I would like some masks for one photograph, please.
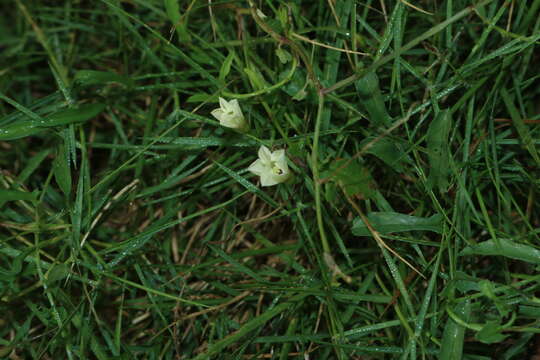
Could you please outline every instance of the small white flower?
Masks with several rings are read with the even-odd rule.
[[[258,152],[259,159],[255,161],[249,166],[248,170],[256,175],[260,176],[261,186],[271,186],[285,181],[289,178],[290,174],[285,154],[285,150],[282,149],[271,152],[266,146],[261,146]]]
[[[220,108],[214,109],[211,113],[220,123],[222,126],[231,128],[239,130],[244,132],[248,130],[248,125],[244,118],[243,114],[241,110],[237,98],[227,102],[224,98],[219,97]]]

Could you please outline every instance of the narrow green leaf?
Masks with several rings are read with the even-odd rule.
[[[62,110],[56,113],[40,119],[23,121],[12,124],[0,129],[0,140],[13,140],[34,135],[40,132],[45,128],[82,122],[86,121],[96,116],[104,110],[107,105],[96,103],[94,104],[81,105],[76,109],[68,109]]]
[[[79,70],[75,75],[74,80],[81,85],[85,86],[101,84],[116,83],[124,85],[127,87],[131,87],[133,85],[133,81],[129,77],[120,75],[115,73],[111,72],[92,70]]]
[[[185,18],[182,17],[180,10],[179,1],[177,0],[164,0],[164,4],[166,9],[167,15],[171,21],[178,35],[181,42],[189,42],[191,38],[186,25]]]
[[[5,128],[0,128],[0,140],[14,140],[30,136],[35,135],[44,130],[28,122],[23,123],[18,123],[4,127]]]
[[[219,81],[224,82],[226,78],[229,73],[235,56],[235,52],[234,51],[230,51],[228,55],[222,65],[220,69],[219,76]]]
[[[216,102],[218,101],[218,97],[214,95],[203,93],[202,92],[189,96],[186,101],[188,103],[195,103]]]
[[[274,207],[278,207],[278,204],[264,192],[236,172],[223,165],[218,162],[213,162],[236,181],[244,187],[249,191],[257,195],[262,199],[269,204]]]
[[[498,245],[492,240],[485,241],[476,245],[471,245],[462,250],[460,254],[463,256],[477,255],[486,256],[501,256],[535,264],[540,264],[540,250],[537,249],[529,245],[520,244],[507,239],[498,239]]]
[[[68,197],[71,191],[72,182],[69,163],[69,160],[66,153],[65,148],[62,144],[59,148],[58,153],[53,163],[53,170],[56,182],[62,191]]]
[[[502,88],[500,93],[506,106],[512,120],[512,122],[516,129],[520,137],[523,144],[534,160],[538,166],[540,164],[540,157],[537,151],[534,143],[533,138],[527,126],[524,122],[518,110],[515,106],[509,94],[505,88]]]
[[[84,168],[86,165],[86,159],[83,159],[82,168],[79,175],[77,182],[77,187],[75,201],[72,206],[71,212],[72,230],[72,244],[73,248],[78,250],[80,246],[80,242],[82,221],[84,189]]]
[[[232,267],[238,269],[236,270],[240,272],[250,277],[251,277],[260,283],[264,283],[266,281],[258,275],[258,274],[229,255],[219,248],[210,244],[207,244],[208,247],[219,256],[232,265]]]
[[[14,201],[21,200],[32,201],[36,200],[36,194],[32,192],[27,192],[16,190],[12,190],[0,189],[0,203],[8,201]]]
[[[178,145],[179,148],[193,148],[202,149],[207,148],[211,146],[236,147],[242,147],[255,146],[258,144],[253,141],[236,138],[212,137],[162,137],[160,138],[150,137],[149,140],[156,141],[162,143]]]
[[[396,284],[396,286],[400,292],[400,297],[402,297],[406,304],[409,311],[411,315],[414,315],[414,309],[408,289],[404,282],[403,277],[399,269],[395,263],[393,258],[387,249],[381,246],[381,250],[389,269],[390,273]],[[412,329],[407,325],[409,324],[404,323],[404,330],[408,332],[412,337]]]
[[[90,104],[82,105],[75,109],[65,109],[47,117],[46,121],[43,121],[36,125],[42,127],[48,127],[64,125],[83,122],[89,120],[93,118],[99,114],[105,109],[106,105],[99,103]]]
[[[462,360],[463,348],[465,331],[465,327],[457,323],[451,318],[449,317],[445,325],[439,356],[439,360]],[[453,309],[455,314],[466,321],[468,321],[471,309],[471,304],[468,302],[461,302]]]
[[[39,166],[48,155],[51,151],[49,149],[45,149],[34,155],[29,159],[28,163],[24,169],[19,175],[17,179],[18,182],[22,184],[26,181],[29,177]]]
[[[450,173],[450,168],[448,165],[450,158],[449,134],[452,126],[452,120],[450,110],[441,110],[433,120],[430,125],[427,134],[427,147],[430,169],[428,180],[428,184],[432,187],[438,187],[441,192],[446,192],[449,182],[448,178]]]
[[[442,233],[442,215],[438,214],[432,216],[428,218],[412,216],[393,212],[373,212],[368,214],[368,219],[373,227],[380,233],[384,234],[408,231],[417,231],[421,230]],[[369,236],[370,233],[367,227],[358,216],[353,222],[352,229],[353,234],[357,236]]]
[[[251,320],[244,325],[237,331],[232,333],[228,336],[210,345],[205,353],[201,353],[193,359],[198,360],[208,359],[225,350],[229,346],[239,341],[242,337],[246,336],[262,326],[275,316],[287,310],[291,310],[294,303],[303,299],[307,295],[298,295],[287,301],[285,301],[274,307],[267,310],[259,316]]]

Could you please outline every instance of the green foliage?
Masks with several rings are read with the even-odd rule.
[[[56,181],[58,185],[65,195],[69,197],[71,190],[72,183],[71,176],[70,172],[69,159],[65,150],[64,146],[60,146],[56,157],[53,163],[53,169]]]
[[[323,173],[323,177],[327,178],[333,182],[349,196],[356,196],[368,198],[374,195],[374,183],[368,168],[362,166],[356,159],[337,159],[330,164],[328,170]]]
[[[21,359],[346,359],[529,359],[539,331],[538,272],[540,257],[539,156],[539,82],[540,0],[341,1],[223,1],[135,0],[61,1],[13,0],[0,3],[0,358]],[[247,170],[261,145],[286,151],[292,179],[273,187],[259,187],[259,179]],[[242,134],[221,126],[211,114],[221,98],[238,100],[251,131]],[[375,239],[359,215],[361,211],[377,232]]]
[[[492,240],[488,240],[477,244],[468,246],[463,249],[461,253],[464,256],[476,255],[491,256],[501,256],[534,264],[540,264],[540,251],[534,247],[525,244],[519,243],[506,239],[498,238],[498,243]]]
[[[355,83],[356,90],[357,90],[360,102],[369,115],[368,120],[373,124],[377,126],[389,125],[391,123],[391,119],[386,109],[381,92],[377,75],[373,71],[366,74]]]
[[[367,218],[374,229],[383,234],[410,231],[431,231],[441,234],[443,229],[442,222],[442,215],[433,215],[427,218],[413,216],[391,212],[373,212],[368,214]],[[369,236],[370,233],[366,225],[360,218],[356,218],[353,222],[352,229],[352,233],[357,236]]]
[[[447,191],[449,180],[451,166],[450,162],[451,158],[449,142],[449,137],[452,126],[452,120],[451,113],[447,110],[443,110],[438,113],[430,124],[427,134],[427,149],[430,167],[428,180],[428,184],[433,187],[438,187],[441,192]]]
[[[465,326],[457,323],[454,319],[448,318],[445,325],[443,333],[439,357],[442,360],[460,360],[463,356],[463,351],[465,331]],[[459,316],[465,321],[469,320],[471,309],[471,305],[469,301],[465,301],[456,305],[453,310]]]

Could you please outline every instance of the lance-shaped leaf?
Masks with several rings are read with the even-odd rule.
[[[411,231],[417,231],[421,230],[442,233],[442,215],[437,214],[427,218],[413,216],[392,212],[373,212],[368,214],[367,218],[376,231],[383,234]],[[357,236],[369,236],[370,232],[365,223],[358,217],[353,222],[352,233]]]
[[[379,86],[378,77],[374,72],[370,72],[358,80],[355,85],[361,103],[369,115],[369,121],[373,124],[378,126],[389,125],[391,122],[391,118],[387,112]]]
[[[430,170],[428,179],[428,183],[433,187],[437,187],[443,192],[447,190],[449,180],[450,168],[449,166],[450,156],[449,135],[452,123],[451,113],[447,110],[443,110],[434,118],[429,127],[427,134],[427,149],[430,166]]]
[[[498,239],[498,243],[496,243],[492,240],[485,241],[476,245],[467,246],[461,253],[462,256],[476,255],[491,256],[501,256],[535,264],[540,264],[540,250],[537,249],[529,245],[517,243],[507,239]]]

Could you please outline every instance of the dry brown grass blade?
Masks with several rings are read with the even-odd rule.
[[[401,2],[407,6],[411,7],[411,8],[415,9],[415,10],[428,15],[433,15],[433,13],[427,11],[417,6],[416,6],[405,0],[400,0]]]

